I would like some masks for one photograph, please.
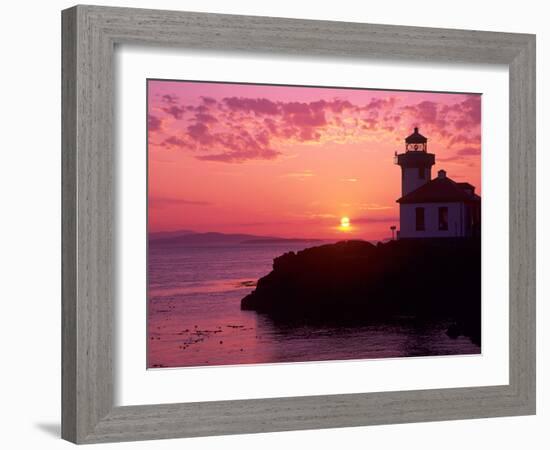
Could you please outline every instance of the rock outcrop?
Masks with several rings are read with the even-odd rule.
[[[481,251],[479,239],[416,239],[392,241],[375,245],[365,241],[347,241],[310,248],[297,252],[286,253],[274,260],[272,272],[258,280],[256,289],[241,300],[241,309],[268,314],[278,320],[288,321],[301,320],[326,322],[359,323],[374,322],[398,316],[408,316],[421,319],[444,318],[454,323],[449,330],[449,336],[467,335],[476,343],[480,344],[481,318]]]

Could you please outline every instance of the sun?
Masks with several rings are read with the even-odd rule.
[[[341,218],[340,223],[340,229],[345,230],[343,231],[349,230],[351,224],[350,223],[350,219],[347,217],[345,216]]]

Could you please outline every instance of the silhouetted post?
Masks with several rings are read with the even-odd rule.
[[[390,229],[392,233],[392,240],[395,240],[395,234],[396,226],[392,225],[391,227],[390,225]]]

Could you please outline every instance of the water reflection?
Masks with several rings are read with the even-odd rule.
[[[273,257],[282,253],[280,248],[210,249],[192,251],[150,254],[148,321],[148,367],[184,367],[193,366],[337,360],[440,355],[480,354],[480,348],[463,336],[453,340],[445,334],[450,323],[443,321],[418,321],[411,317],[403,317],[382,323],[338,324],[286,323],[254,312],[240,310],[240,299],[254,288],[251,282],[269,271]]]

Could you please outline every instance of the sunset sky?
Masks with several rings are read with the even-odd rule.
[[[441,167],[455,181],[469,181],[481,194],[481,96],[477,94],[451,94],[334,88],[321,88],[148,80],[148,219],[150,232],[185,229],[200,232],[211,231],[287,237],[341,239],[383,239],[391,235],[390,225],[399,225],[398,203],[401,186],[400,167],[393,164],[394,151],[404,152],[404,139],[417,125],[428,140],[428,151],[436,154],[436,164],[432,170],[432,179]],[[340,226],[343,217],[349,218],[349,227]]]

